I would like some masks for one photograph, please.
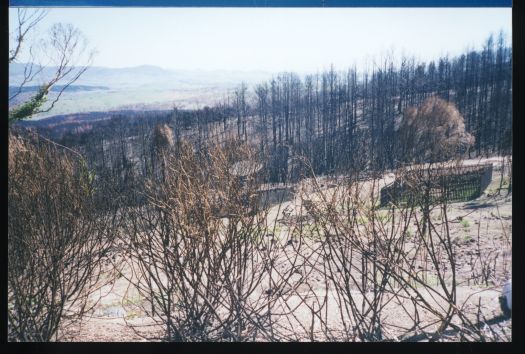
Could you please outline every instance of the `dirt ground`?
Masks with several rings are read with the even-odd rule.
[[[478,160],[469,160],[464,164],[473,164],[481,162],[490,162],[494,164],[494,169],[492,182],[480,198],[467,202],[450,204],[448,210],[449,225],[457,257],[457,275],[458,279],[457,304],[472,311],[472,320],[484,319],[483,329],[488,333],[491,329],[502,332],[502,337],[511,340],[512,320],[502,318],[498,299],[502,285],[506,280],[511,278],[512,246],[512,193],[508,194],[506,187],[509,181],[501,178],[501,161],[497,158]],[[62,328],[62,341],[138,341],[155,340],[162,330],[132,305],[144,301],[123,276],[112,285],[104,288],[95,296],[101,298],[91,317],[83,319],[82,323]],[[327,311],[332,314],[334,332],[339,328],[340,317],[337,313],[336,296],[331,289],[326,289],[321,278],[312,271],[311,275],[310,288],[303,290],[328,298]],[[298,317],[287,324],[289,333],[298,340],[308,340],[308,334],[300,328],[307,327],[315,332],[317,324],[313,321],[309,310],[300,306],[296,311]],[[272,208],[267,218],[283,220],[293,212],[301,202],[297,200],[291,200]],[[396,306],[392,305],[389,309],[388,315],[401,323],[406,320]],[[380,182],[380,187],[394,180],[393,174],[386,174]],[[462,339],[451,329],[444,334],[452,341]],[[334,186],[327,180],[320,179],[323,190],[328,191]],[[419,337],[415,333],[411,340],[418,341],[425,341],[426,337]],[[292,297],[286,300],[292,304],[296,300]],[[503,190],[498,189],[503,180]],[[130,272],[125,272],[128,276],[132,276]],[[136,325],[137,331],[132,329]]]

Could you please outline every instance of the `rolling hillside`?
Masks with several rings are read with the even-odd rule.
[[[97,111],[108,111],[126,109],[170,109],[175,105],[187,108],[195,108],[212,104],[224,97],[227,92],[242,82],[253,83],[268,79],[273,74],[261,71],[193,70],[169,70],[154,66],[145,65],[137,67],[122,68],[90,67],[81,78],[68,88],[52,111],[35,116],[35,120],[55,115]],[[9,104],[14,105],[28,97],[38,88],[38,84],[46,81],[55,72],[53,67],[43,69],[41,74],[33,81],[25,86],[23,93]],[[16,63],[9,66],[9,80],[10,92],[16,92],[24,77],[24,64]],[[57,94],[56,90],[51,92],[50,100]]]

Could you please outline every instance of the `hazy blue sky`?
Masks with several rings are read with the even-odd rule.
[[[443,54],[455,55],[470,47],[479,48],[491,32],[496,34],[501,28],[506,32],[510,41],[512,8],[363,8],[319,9],[177,8],[53,8],[39,26],[39,33],[46,31],[54,22],[72,23],[79,28],[98,51],[93,65],[113,67],[127,67],[147,64],[176,69],[228,69],[273,71],[290,70],[303,72],[325,69],[332,63],[339,69],[345,69],[354,63],[359,64],[367,58],[379,58],[393,50],[396,55],[407,54],[423,60],[431,59]],[[10,28],[13,28],[16,10],[10,9]]]

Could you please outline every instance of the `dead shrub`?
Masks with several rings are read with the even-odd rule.
[[[80,158],[48,142],[30,142],[11,136],[9,140],[8,204],[8,321],[9,341],[49,341],[58,335],[59,327],[81,318],[93,305],[87,298],[100,286],[111,279],[103,264],[109,253],[114,238],[117,221],[114,213],[97,214],[97,206],[93,202],[94,191],[93,177]]]
[[[292,271],[276,271],[279,249],[276,243],[267,237],[268,230],[266,210],[257,197],[257,184],[251,174],[246,172],[241,180],[231,169],[236,161],[257,160],[247,147],[233,142],[197,151],[182,140],[176,149],[161,156],[166,161],[164,180],[150,180],[146,187],[147,204],[130,209],[128,219],[129,266],[134,274],[129,279],[145,300],[140,308],[164,330],[158,338],[169,341],[242,341],[262,337],[272,340],[277,336],[272,330],[272,311],[277,300],[291,291],[284,286]]]

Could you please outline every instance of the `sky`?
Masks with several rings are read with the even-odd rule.
[[[369,65],[389,54],[413,56],[420,60],[431,60],[446,54],[453,56],[462,53],[468,48],[480,48],[490,33],[505,32],[510,44],[512,31],[512,8],[257,8],[52,8],[33,34],[33,39],[44,36],[51,25],[58,22],[70,23],[79,28],[88,40],[91,47],[97,50],[93,65],[108,67],[130,67],[142,65],[153,65],[168,69],[197,70],[244,70],[312,72],[326,69],[332,64],[339,69],[345,69],[355,64],[361,68],[365,62]],[[16,8],[9,11],[11,32],[15,27]]]

